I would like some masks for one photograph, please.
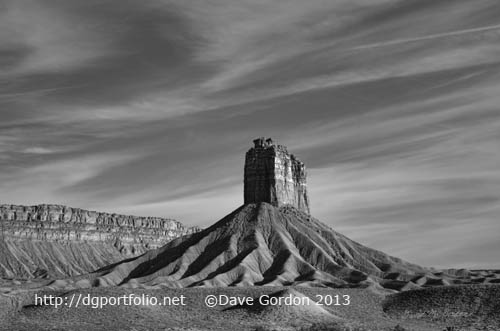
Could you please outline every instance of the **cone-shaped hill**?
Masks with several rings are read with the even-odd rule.
[[[427,272],[424,268],[366,247],[347,238],[305,213],[291,206],[277,207],[267,203],[253,203],[244,205],[203,231],[175,239],[161,248],[150,251],[139,257],[126,260],[74,280],[98,286],[129,285],[180,287],[205,286],[210,287],[268,285],[354,286],[372,282],[368,278],[375,280],[392,273],[412,275]]]

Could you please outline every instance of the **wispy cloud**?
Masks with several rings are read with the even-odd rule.
[[[50,154],[54,153],[54,150],[48,149],[49,148],[37,147],[30,147],[28,148],[27,148],[22,151],[23,153],[34,154]]]
[[[83,27],[94,24],[91,18],[68,14],[63,8],[38,1],[8,1],[3,4],[0,14],[0,36],[4,51],[17,52],[19,56],[15,59],[15,63],[9,62],[9,66],[2,68],[10,75],[17,74],[21,75],[42,73],[73,69],[87,65],[99,58],[109,54],[113,49],[106,44],[103,36]]]

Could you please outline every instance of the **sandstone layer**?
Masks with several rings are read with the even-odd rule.
[[[246,204],[251,203],[266,202],[278,207],[286,205],[290,205],[306,213],[310,214],[310,209],[306,183],[306,172],[304,163],[288,152],[286,147],[281,145],[275,145],[271,139],[257,138],[254,142],[254,146],[246,153],[244,173],[244,201]]]
[[[160,247],[175,238],[197,231],[197,228],[187,228],[176,220],[154,217],[142,217],[122,215],[91,211],[59,205],[40,205],[34,206],[0,205],[0,277],[11,277],[64,276],[87,273],[124,258],[137,256],[151,249]]]

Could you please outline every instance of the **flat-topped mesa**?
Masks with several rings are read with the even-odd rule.
[[[308,214],[310,214],[309,201],[307,193],[305,165],[293,155],[288,153],[287,148],[281,145],[275,145],[271,139],[265,139],[262,137],[254,140],[254,146],[246,153],[244,175],[244,204],[262,202],[266,202],[278,207],[285,205],[290,205]]]
[[[122,260],[143,254],[149,250],[161,247],[173,239],[200,231],[197,227],[189,228],[172,219],[156,217],[141,217],[92,211],[60,205],[46,204],[31,206],[0,204],[0,278],[11,277],[31,278],[36,277],[61,277],[91,272]]]

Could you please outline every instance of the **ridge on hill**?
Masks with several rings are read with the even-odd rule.
[[[421,267],[364,246],[343,236],[304,212],[290,206],[278,207],[262,202],[243,205],[210,227],[200,232],[171,241],[161,248],[149,251],[141,256],[123,261],[88,275],[77,277],[73,281],[95,286],[111,286],[120,285],[134,287],[138,285],[147,286],[188,287],[200,286],[209,287],[269,285],[275,286],[302,285],[338,287],[347,286],[368,286],[375,279],[380,279],[388,273],[398,273],[411,275],[424,274],[428,271]]]
[[[158,248],[174,238],[200,230],[186,227],[176,220],[156,217],[142,217],[105,213],[58,205],[49,205],[25,206],[0,204],[0,277],[9,278],[56,277],[71,276],[90,272],[128,257],[138,256],[149,249]]]

